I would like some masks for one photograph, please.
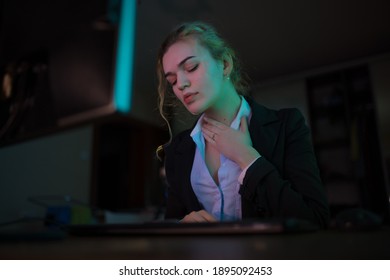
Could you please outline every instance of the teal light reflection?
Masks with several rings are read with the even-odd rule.
[[[131,101],[133,81],[133,70],[134,56],[136,13],[136,0],[122,0],[118,31],[118,40],[116,62],[116,70],[114,88],[114,100],[116,109],[120,112],[125,113],[130,112],[132,99]]]

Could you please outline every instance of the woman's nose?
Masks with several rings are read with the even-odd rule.
[[[177,80],[177,82],[179,90],[184,90],[185,88],[190,86],[190,82],[188,78],[187,79],[186,75],[178,75]]]

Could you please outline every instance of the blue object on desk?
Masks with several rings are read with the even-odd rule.
[[[46,218],[46,224],[49,226],[67,225],[70,224],[72,216],[71,207],[69,206],[49,206],[47,207]]]

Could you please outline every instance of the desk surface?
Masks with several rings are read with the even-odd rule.
[[[354,232],[343,232],[335,230],[329,230],[305,233],[282,234],[246,235],[184,235],[153,236],[87,237],[68,236],[60,240],[0,242],[0,259],[338,259],[390,259],[390,227],[379,230]]]

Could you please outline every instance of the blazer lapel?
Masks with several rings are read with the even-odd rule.
[[[181,170],[185,172],[184,177],[191,177],[189,176],[188,176],[192,169],[193,162],[195,151],[195,143],[193,142],[191,137],[189,133],[186,133],[181,142],[178,146],[175,152],[177,167]]]
[[[274,150],[277,142],[281,123],[278,118],[274,111],[268,109],[263,106],[256,103],[252,99],[247,99],[252,109],[252,115],[251,120],[249,126],[249,130],[254,148],[259,151],[261,155],[268,159],[272,159],[274,154]]]
[[[196,147],[190,135],[190,133],[186,133],[181,142],[177,147],[175,153],[175,166],[177,173],[180,177],[179,181],[181,186],[182,193],[187,195],[183,195],[181,198],[188,199],[187,203],[190,203],[196,210],[201,208],[191,185],[191,174],[195,152]]]

